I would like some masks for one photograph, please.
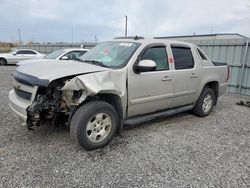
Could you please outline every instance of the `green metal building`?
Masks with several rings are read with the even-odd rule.
[[[154,38],[167,39],[180,40],[194,43],[198,45],[213,61],[223,62],[227,62],[230,68],[230,76],[229,81],[228,92],[241,94],[244,95],[250,95],[250,51],[249,46],[250,38],[244,36],[237,33],[228,33],[224,34],[218,34],[198,35],[182,36],[160,37],[156,37]]]

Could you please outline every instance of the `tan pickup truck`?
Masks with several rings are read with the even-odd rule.
[[[57,124],[64,124],[70,127],[70,132],[73,140],[85,149],[90,150],[106,146],[112,139],[117,132],[121,131],[124,124],[135,124],[185,111],[192,110],[197,116],[205,116],[209,114],[216,103],[219,96],[225,92],[229,75],[227,64],[213,63],[196,45],[189,43],[157,39],[151,40],[146,40],[141,37],[129,37],[127,38],[117,38],[111,41],[101,43],[82,56],[76,61],[62,61],[58,64],[56,59],[52,62],[24,64],[17,68],[13,74],[15,82],[14,87],[9,94],[9,105],[23,124],[27,125],[29,129],[33,129],[35,125],[46,123]]]

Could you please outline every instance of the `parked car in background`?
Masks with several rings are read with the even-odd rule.
[[[45,55],[38,52],[34,50],[30,49],[19,49],[9,53],[0,53],[0,65],[15,64],[20,61],[22,60],[33,59],[40,59],[45,57]]]
[[[44,57],[43,62],[47,60],[49,60],[48,61],[53,59],[56,60],[75,60],[77,59],[88,51],[90,50],[88,49],[61,49],[53,52]],[[34,59],[30,60],[26,60],[18,62],[17,65],[21,65],[29,63],[36,63],[41,61],[41,59],[33,60]]]
[[[121,38],[111,41],[100,43],[76,61],[63,61],[55,60],[45,63],[35,63],[18,67],[13,74],[15,80],[14,89],[9,92],[9,105],[21,122],[30,129],[34,126],[46,123],[57,124],[64,124],[69,126],[72,139],[79,145],[88,150],[97,149],[106,146],[112,139],[117,132],[122,130],[124,124],[130,125],[181,112],[191,110],[198,116],[203,117],[209,115],[217,101],[218,97],[226,91],[229,74],[227,63],[220,64],[213,62],[204,54],[200,48],[193,44],[184,42],[168,40],[145,40],[139,36],[134,38]]]

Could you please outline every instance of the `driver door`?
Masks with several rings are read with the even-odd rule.
[[[128,117],[149,113],[165,109],[171,107],[171,99],[169,99],[173,97],[173,84],[171,72],[169,69],[168,58],[166,47],[164,44],[158,44],[151,46],[144,49],[138,59],[137,64],[141,60],[151,60],[155,61],[156,65],[157,65],[156,70],[148,72],[142,72],[137,75],[133,70],[128,75]]]

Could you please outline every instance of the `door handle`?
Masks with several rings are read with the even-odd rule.
[[[197,78],[199,76],[197,74],[193,73],[190,75],[190,78]]]
[[[164,76],[162,79],[162,81],[171,81],[172,79],[172,78],[168,76]]]

